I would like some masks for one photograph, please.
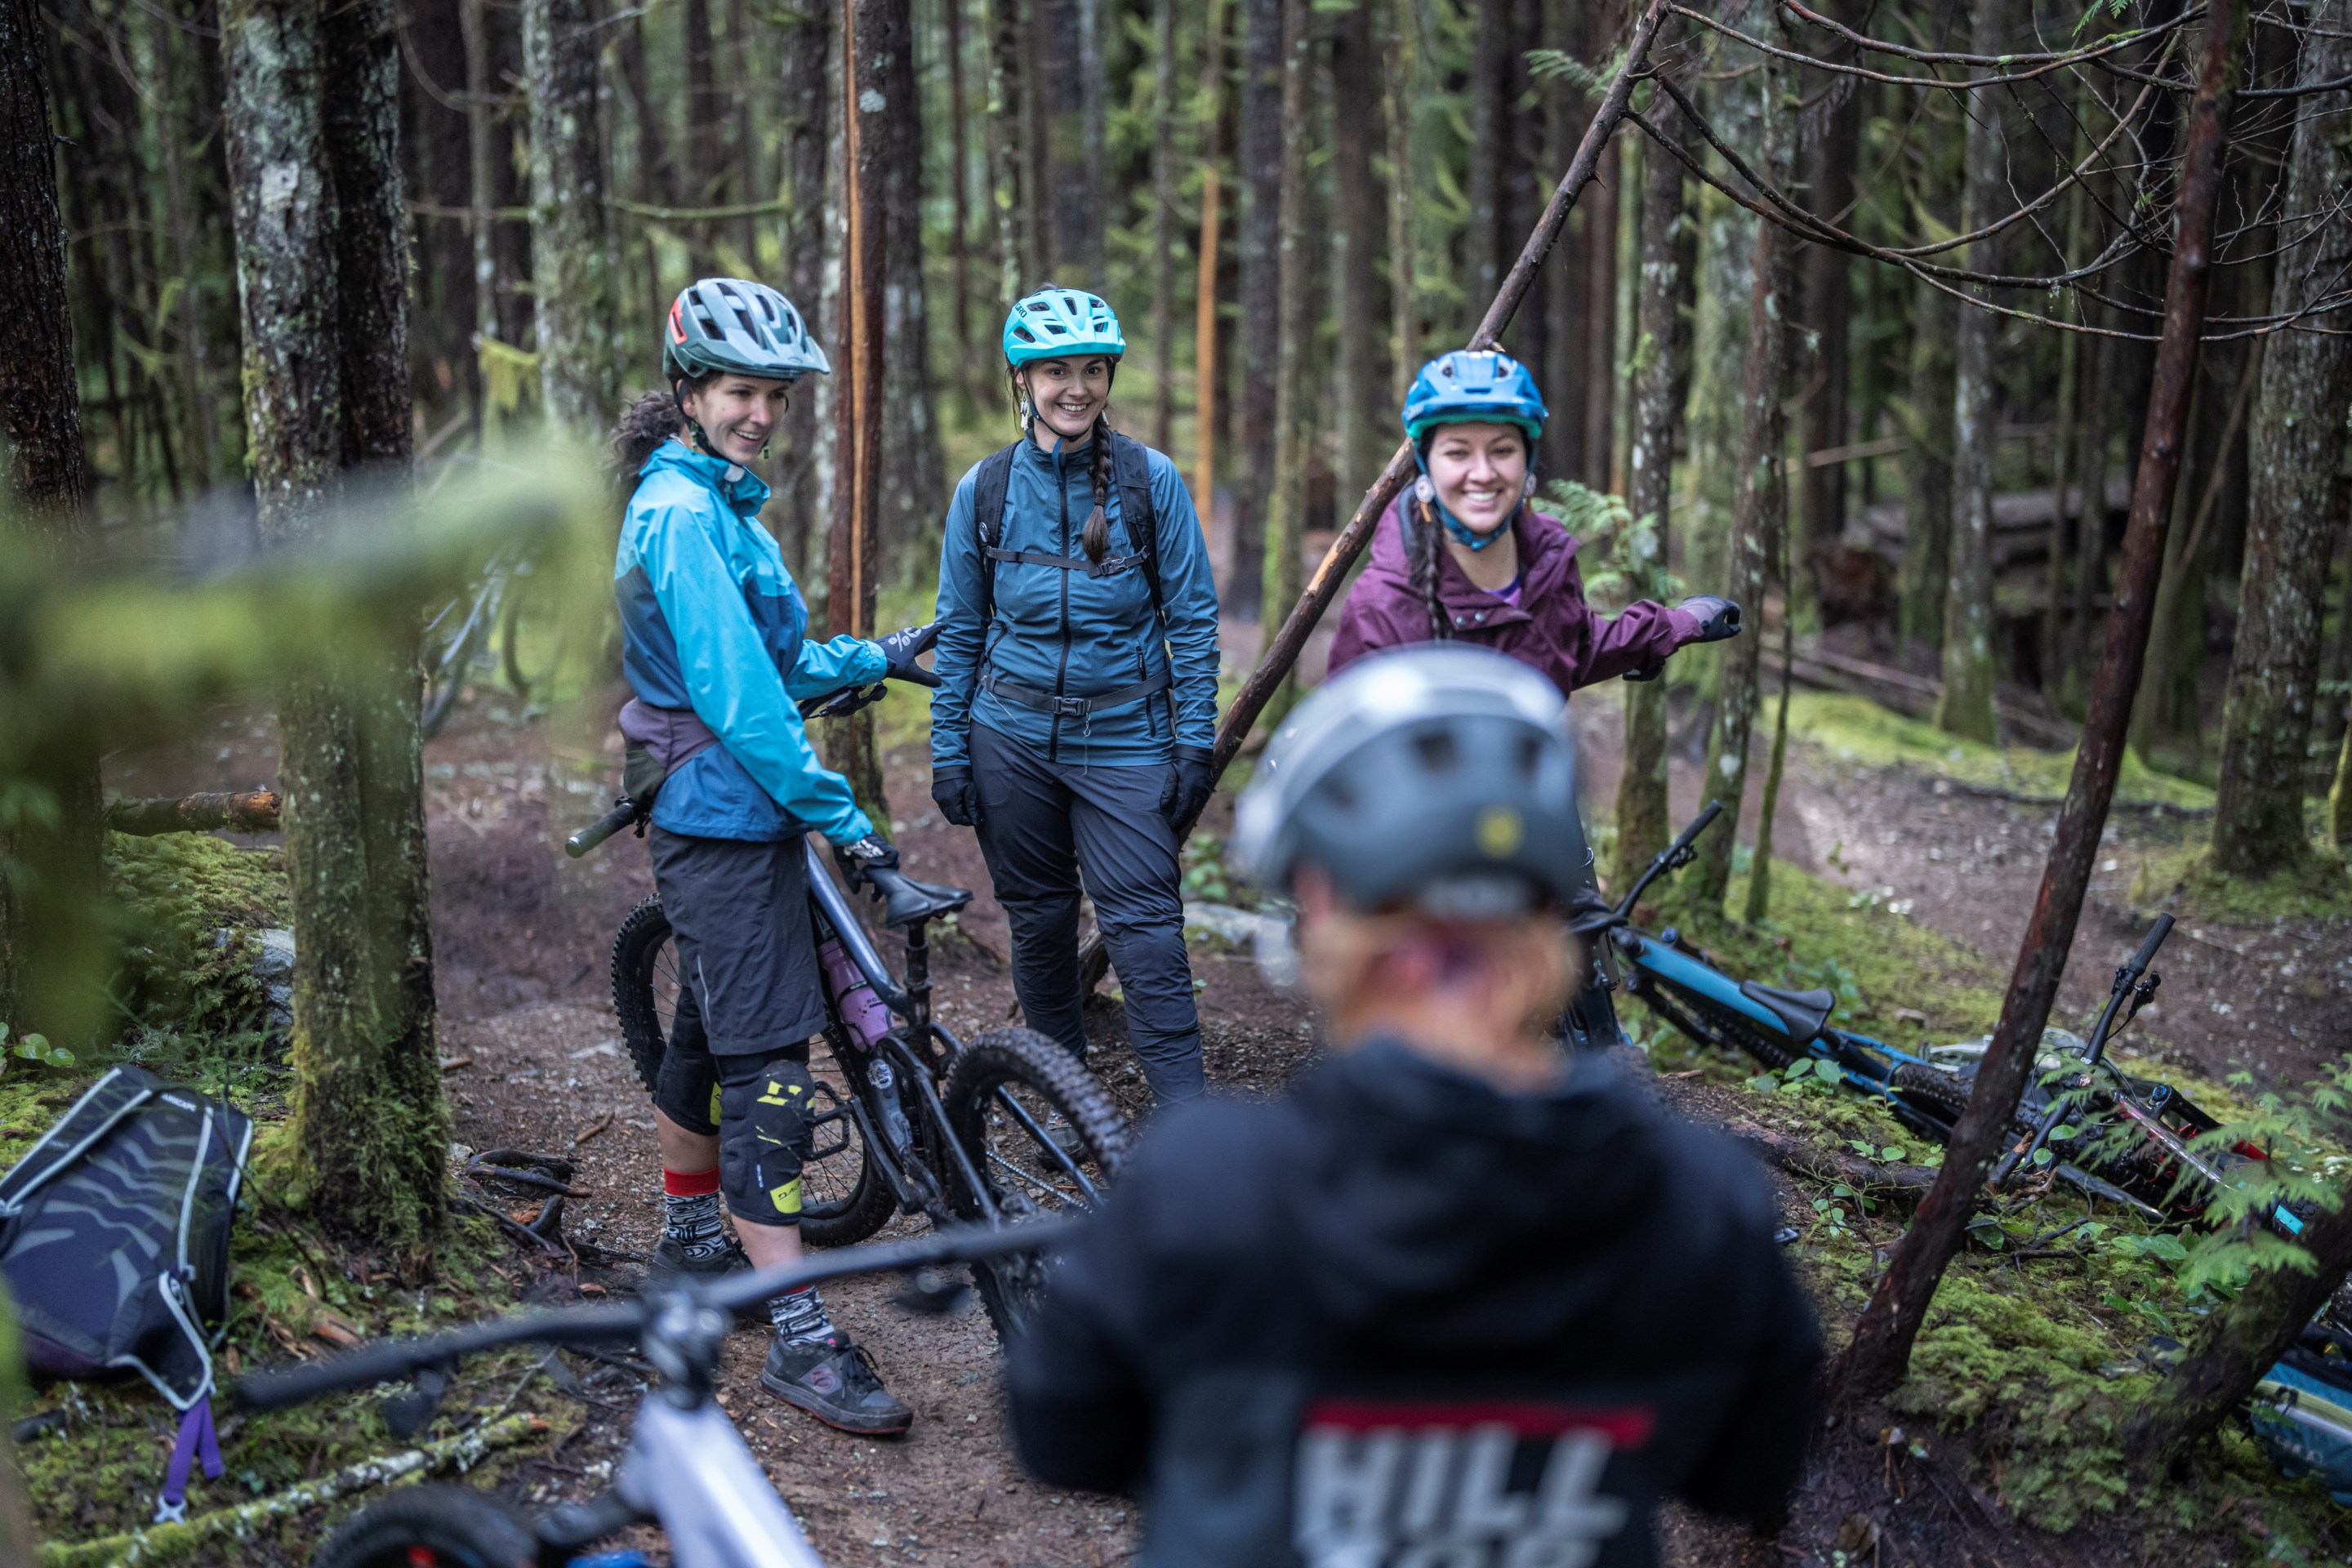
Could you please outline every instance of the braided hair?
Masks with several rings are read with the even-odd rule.
[[[1400,508],[1400,525],[1412,520],[1406,543],[1409,566],[1409,586],[1422,599],[1429,617],[1431,640],[1441,641],[1452,639],[1452,624],[1443,607],[1438,592],[1439,567],[1444,530],[1435,515],[1433,503],[1420,495],[1417,487],[1406,492]]]
[[[1088,472],[1095,503],[1082,529],[1081,542],[1089,563],[1098,565],[1106,558],[1110,542],[1107,509],[1112,472],[1110,448],[1112,430],[1106,412],[1098,413],[1089,435]],[[1021,368],[1012,368],[1009,373],[1016,406],[1020,413],[1024,439],[1027,438],[1037,416]]]

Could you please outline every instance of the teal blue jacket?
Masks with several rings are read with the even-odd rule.
[[[978,465],[962,476],[946,516],[937,612],[941,627],[934,662],[940,684],[931,702],[933,768],[969,765],[969,726],[980,722],[1055,761],[1098,765],[1139,765],[1167,762],[1177,744],[1207,749],[1213,742],[1219,664],[1217,597],[1205,542],[1188,491],[1172,460],[1150,450],[1148,462],[1165,623],[1155,625],[1149,580],[1139,565],[1102,577],[1032,563],[995,563],[993,615],[982,626],[982,560],[972,510]],[[1082,531],[1094,504],[1087,443],[1053,454],[1024,439],[1013,456],[998,542],[1003,549],[1083,559]],[[1069,697],[1097,696],[1170,673],[1171,689],[1076,720],[1010,702],[982,688],[982,667],[1032,689]],[[1113,484],[1107,505],[1112,557],[1139,554]]]
[[[680,835],[754,841],[781,840],[814,828],[835,844],[852,843],[874,831],[843,776],[822,766],[810,745],[795,701],[881,679],[887,660],[877,643],[846,636],[818,644],[806,640],[808,611],[773,539],[757,520],[770,488],[744,469],[672,440],[658,447],[644,466],[624,520],[615,566],[615,593],[624,631],[624,670],[640,700],[654,708],[692,710],[719,740],[685,762],[663,783],[653,813],[654,826]]]

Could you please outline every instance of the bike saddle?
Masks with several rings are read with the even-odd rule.
[[[1835,993],[1827,989],[1795,991],[1769,986],[1751,980],[1739,983],[1739,994],[1770,1011],[1787,1027],[1792,1044],[1802,1046],[1817,1037],[1822,1032],[1836,1004]]]
[[[868,868],[862,874],[884,901],[884,925],[894,928],[939,917],[964,907],[973,897],[971,890],[922,882],[908,877],[894,868]]]

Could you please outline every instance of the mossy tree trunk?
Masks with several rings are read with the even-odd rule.
[[[1954,333],[1952,500],[1948,574],[1942,633],[1942,691],[1933,717],[1937,727],[1949,733],[1988,742],[1997,740],[1994,720],[1992,509],[1996,382],[1994,355],[1998,320],[1987,310],[1962,307]],[[1970,95],[1964,147],[1963,231],[1977,232],[1998,218],[2007,194],[1998,92]],[[1971,51],[1996,56],[2004,50],[2011,25],[2009,0],[1975,0]],[[1989,237],[1970,246],[1969,266],[1979,271],[1994,271],[1995,241]]]
[[[530,115],[531,206],[536,338],[542,402],[551,426],[574,441],[590,442],[614,418],[620,396],[614,331],[614,250],[608,246],[604,219],[606,187],[597,109],[599,36],[588,0],[524,0],[521,9],[522,43]]]
[[[1776,225],[1758,224],[1755,234],[1746,363],[1740,402],[1741,431],[1724,594],[1738,604],[1761,605],[1769,550],[1786,521],[1784,406],[1789,319],[1795,272],[1793,245]],[[1752,727],[1759,698],[1759,635],[1737,637],[1725,647],[1701,795],[1720,801],[1736,824],[1744,794]],[[1767,178],[1783,186],[1790,160],[1791,117],[1787,70],[1776,59],[1761,67],[1761,157]],[[1730,878],[1734,833],[1725,832],[1702,839],[1692,882],[1696,907],[1711,912],[1721,910]]]
[[[1682,409],[1676,360],[1681,344],[1680,321],[1695,290],[1684,235],[1692,226],[1681,163],[1661,149],[1643,148],[1635,343],[1632,360],[1633,405],[1628,463],[1630,508],[1638,523],[1648,523],[1653,566],[1663,575],[1668,564],[1673,456]],[[1618,836],[1615,873],[1621,884],[1637,873],[1670,839],[1665,682],[1654,680],[1626,685],[1624,760],[1614,805]],[[1651,99],[1650,117],[1671,134],[1680,116],[1663,91]]]
[[[1276,357],[1275,412],[1276,455],[1273,490],[1268,499],[1262,586],[1265,623],[1271,627],[1287,616],[1304,585],[1300,558],[1309,428],[1305,407],[1306,364],[1312,351],[1306,288],[1307,118],[1310,48],[1304,0],[1284,0],[1283,123],[1291,130],[1282,142],[1278,194]],[[1270,728],[1277,727],[1298,689],[1293,674],[1269,702],[1263,721]]]
[[[327,12],[294,0],[228,0],[221,12],[250,454],[264,539],[279,545],[312,535],[349,468],[406,469],[410,425],[404,286],[407,256],[397,144],[397,57],[389,0],[364,0]],[[280,776],[296,944],[293,1139],[307,1190],[362,1240],[416,1263],[440,1227],[448,1128],[436,1046],[413,614],[390,614],[392,625],[360,628],[331,666],[289,672],[279,689]]]
[[[2344,451],[2346,409],[2352,405],[2352,341],[2328,334],[2284,332],[2268,343],[2252,425],[2250,514],[2237,636],[2230,673],[2212,842],[2214,867],[2224,873],[2261,877],[2295,864],[2308,855],[2304,803],[2334,527],[2332,482]],[[2339,131],[2349,95],[2339,90],[2301,102],[2287,176],[2287,212],[2318,211],[2352,179],[2352,154]],[[2277,268],[2271,310],[2284,314],[2303,309],[2352,264],[2352,225],[2324,226],[2310,254]],[[2352,76],[2352,0],[2322,0],[2304,38],[2299,77],[2305,86]]]
[[[85,548],[87,477],[56,168],[57,153],[45,73],[46,28],[32,0],[0,0],[0,461],[7,464],[0,510],[0,539],[13,554],[50,553],[75,559]],[[53,712],[38,732],[13,734],[10,775],[31,789],[0,798],[0,1023],[77,1040],[100,1025],[109,944],[97,921],[102,839],[98,738],[82,715]],[[0,680],[19,656],[0,633]]]
[[[2255,1273],[2234,1300],[2206,1319],[2194,1343],[2160,1383],[2126,1426],[2126,1455],[2143,1473],[2159,1474],[2185,1457],[2191,1447],[2214,1434],[2251,1394],[2256,1384],[2344,1282],[2352,1265],[2352,1192],[2345,1192],[2335,1210],[2314,1217],[2300,1240],[2316,1267],[2308,1272],[2270,1268]],[[2306,49],[2315,42],[2336,43],[2306,36]],[[2339,64],[2332,75],[2347,74]],[[2340,18],[2342,6],[2330,7]]]
[[[861,17],[858,38],[867,56],[860,61],[862,151],[880,158],[869,242],[881,246],[882,332],[887,343],[908,347],[884,356],[877,525],[886,552],[881,568],[886,581],[929,583],[936,577],[942,512],[937,499],[948,492],[929,353],[919,348],[930,341],[923,268],[925,253],[922,227],[924,149],[921,97],[917,86],[914,26],[910,5],[902,0],[878,11],[872,27]]]
[[[1333,323],[1336,333],[1333,407],[1339,461],[1335,493],[1343,498],[1359,494],[1377,478],[1391,447],[1394,413],[1378,374],[1383,321],[1377,260],[1381,247],[1381,211],[1373,160],[1383,133],[1381,84],[1373,36],[1373,7],[1368,1],[1335,17],[1331,48]]]
[[[1285,0],[1241,0],[1242,55],[1237,110],[1238,207],[1236,238],[1240,272],[1238,445],[1241,468],[1233,495],[1234,521],[1226,609],[1238,619],[1256,619],[1262,604],[1267,512],[1277,479],[1278,334],[1267,329],[1280,312],[1280,190],[1285,130],[1282,121]]]

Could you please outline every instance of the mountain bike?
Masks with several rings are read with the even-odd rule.
[[[420,732],[428,740],[446,723],[465,688],[478,675],[501,674],[519,700],[547,692],[562,657],[563,624],[555,600],[556,583],[551,568],[526,552],[509,547],[496,553],[468,589],[440,605],[427,620],[421,636],[424,683],[420,712]]]
[[[811,835],[805,839],[813,929],[829,1016],[823,1037],[811,1047],[814,1146],[803,1163],[801,1235],[809,1245],[838,1247],[865,1240],[900,1213],[922,1214],[936,1226],[1009,1225],[1060,1211],[1094,1209],[1128,1153],[1127,1126],[1097,1078],[1058,1045],[1028,1028],[1001,1028],[961,1042],[932,1014],[928,924],[968,905],[971,890],[923,883],[893,869],[867,868],[857,876],[881,900],[881,923],[902,935],[902,973],[891,973]],[[635,1070],[651,1094],[672,1038],[681,988],[672,929],[657,895],[642,901],[621,923],[610,953],[614,1002]],[[1013,1332],[1041,1290],[1047,1264],[1032,1256],[1007,1254],[975,1266],[982,1299],[1001,1334]],[[565,842],[574,858],[625,828],[645,826],[651,800],[623,798],[606,816]],[[879,684],[802,704],[807,717],[838,716],[879,699]]]
[[[731,1316],[790,1289],[857,1275],[971,1264],[976,1274],[1066,1242],[1077,1221],[1057,1218],[1013,1228],[978,1227],[808,1258],[707,1284],[685,1277],[634,1301],[527,1312],[425,1338],[393,1341],[293,1368],[248,1373],[233,1391],[241,1408],[268,1411],[386,1382],[415,1379],[416,1393],[385,1404],[412,1432],[429,1420],[454,1365],[467,1356],[524,1342],[593,1349],[635,1343],[662,1379],[641,1398],[627,1447],[608,1492],[533,1519],[492,1494],[457,1485],[408,1487],[356,1512],[321,1546],[312,1568],[413,1568],[419,1564],[463,1564],[472,1568],[651,1568],[636,1552],[592,1553],[590,1549],[626,1529],[653,1523],[666,1534],[674,1568],[824,1568],[820,1558],[714,1394]],[[917,1277],[900,1300],[919,1310],[951,1309],[961,1290]]]
[[[2125,1074],[2105,1059],[2106,1047],[2161,983],[2148,968],[2174,921],[2163,913],[2134,957],[2117,970],[2108,1002],[2087,1041],[2052,1029],[2015,1116],[2015,1142],[1990,1178],[1996,1187],[2019,1169],[2047,1170],[2087,1195],[2114,1202],[2161,1225],[2188,1225],[2200,1219],[2213,1189],[2263,1152],[2248,1145],[2210,1153],[2191,1146],[2221,1123],[2173,1087]],[[1693,859],[1693,843],[1722,813],[1712,802],[1666,849],[1660,851],[1599,926],[1622,974],[1622,987],[1695,1043],[1745,1053],[1776,1072],[1807,1058],[1833,1064],[1843,1087],[1884,1100],[1903,1126],[1943,1143],[1969,1103],[1982,1044],[1932,1047],[1924,1058],[1828,1023],[1838,999],[1829,989],[1794,991],[1733,978],[1672,927],[1654,935],[1633,925],[1631,916],[1641,895],[1661,877]],[[2284,1235],[2300,1235],[2301,1218],[2275,1205],[2265,1217]],[[2053,1135],[2070,1123],[2082,1124],[2067,1134],[2072,1160],[2052,1151]]]

